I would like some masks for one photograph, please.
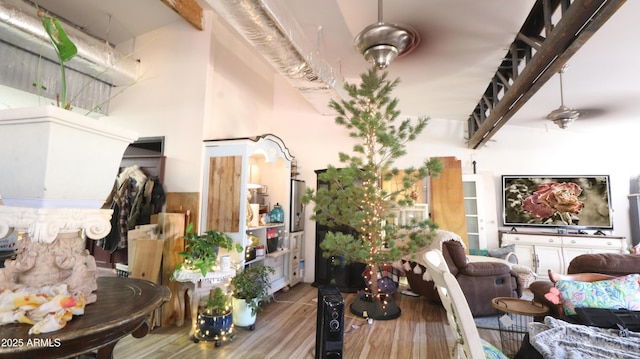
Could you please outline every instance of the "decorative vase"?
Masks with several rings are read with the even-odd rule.
[[[232,297],[232,305],[234,317],[233,318],[234,325],[241,327],[248,327],[249,329],[253,329],[256,321],[256,314],[252,313],[252,309],[247,305],[247,300],[243,299]],[[251,301],[256,301],[256,299],[252,299]]]
[[[283,223],[284,221],[284,213],[283,208],[278,204],[280,203],[276,203],[276,204],[270,213],[270,222],[273,223]]]

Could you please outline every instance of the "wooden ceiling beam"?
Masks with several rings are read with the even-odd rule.
[[[538,0],[532,10],[497,71],[494,79],[500,79],[505,86],[496,92],[493,86],[493,78],[468,120],[468,147],[474,149],[481,147],[550,79],[622,5],[627,0]],[[562,15],[555,25],[551,23],[553,10],[559,7]],[[493,99],[493,105],[489,108],[485,104],[486,98]],[[511,75],[512,84],[504,81],[509,71]],[[525,66],[518,72],[518,65],[525,60]],[[535,44],[522,38],[535,39]],[[481,125],[476,121],[481,118]],[[542,36],[543,30],[546,36]]]
[[[204,29],[203,20],[203,9],[196,0],[161,0],[162,2],[177,13],[190,24],[195,28],[201,31]]]

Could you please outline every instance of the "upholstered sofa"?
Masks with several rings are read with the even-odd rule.
[[[441,248],[443,255],[451,273],[456,277],[468,302],[473,316],[485,316],[497,314],[497,310],[491,305],[491,300],[496,297],[512,297],[519,298],[522,294],[522,287],[519,275],[507,264],[495,261],[477,262],[469,262],[463,246],[461,242],[452,238],[451,240],[445,240],[437,243]],[[408,283],[412,291],[433,301],[441,301],[433,283],[428,276],[426,266],[420,262],[421,256],[413,260],[403,260],[403,265]]]
[[[640,256],[631,254],[601,253],[596,254],[585,254],[575,257],[570,263],[567,269],[567,274],[590,273],[597,273],[610,275],[615,277],[624,276],[629,274],[640,273]],[[545,294],[549,293],[550,289],[554,286],[553,282],[545,280],[540,280],[532,283],[529,288],[533,295],[535,301],[542,303],[548,306],[551,310],[549,314],[555,317],[559,317],[563,315],[561,307],[552,303],[545,298]]]

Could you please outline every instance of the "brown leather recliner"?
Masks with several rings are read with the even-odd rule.
[[[510,269],[507,264],[494,262],[478,262],[468,263],[464,249],[459,241],[451,240],[442,243],[442,253],[452,274],[456,277],[465,296],[474,317],[500,314],[491,304],[491,300],[496,297],[510,297],[519,298],[522,294],[522,287],[519,275]],[[433,281],[424,281],[423,274],[427,271],[423,265],[414,261],[407,261],[411,269],[406,271],[407,280],[413,292],[434,301],[441,301],[434,287]],[[415,266],[420,266],[419,274],[414,272]]]
[[[611,275],[617,277],[636,273],[640,273],[640,256],[631,254],[602,253],[596,254],[583,254],[576,257],[571,261],[567,270],[567,274],[588,273],[597,273]],[[543,280],[532,282],[529,288],[533,295],[535,301],[546,305],[551,309],[549,314],[555,317],[559,317],[563,315],[561,306],[557,306],[547,300],[544,296],[554,285],[551,281]]]

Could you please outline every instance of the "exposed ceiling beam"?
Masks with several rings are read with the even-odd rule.
[[[162,2],[177,13],[190,24],[197,29],[202,31],[204,27],[203,24],[203,8],[198,4],[196,0],[161,0]]]
[[[538,0],[532,10],[480,100],[468,120],[468,147],[475,149],[483,145],[544,85],[620,7],[627,0]],[[558,24],[553,24],[553,18],[559,16]],[[555,14],[559,8],[560,12]]]

